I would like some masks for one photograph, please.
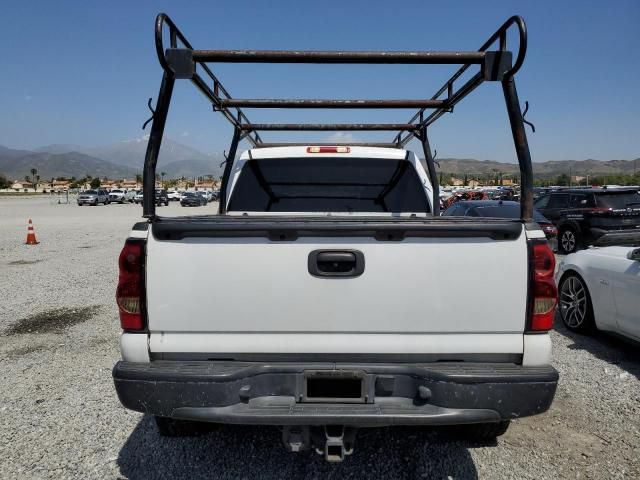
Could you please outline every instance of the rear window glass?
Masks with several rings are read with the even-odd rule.
[[[87,194],[96,194],[98,193],[94,190],[88,190],[83,193]]]
[[[416,213],[429,211],[426,193],[412,164],[405,160],[365,158],[330,158],[325,157],[305,158],[288,158],[248,160],[243,167],[232,193],[228,210],[235,211],[279,212],[373,212]]]
[[[569,203],[569,194],[552,194],[548,204],[546,208],[567,208]]]
[[[596,195],[596,200],[599,207],[618,209],[623,209],[629,207],[640,207],[640,194],[633,192],[626,192],[624,193],[609,193]]]

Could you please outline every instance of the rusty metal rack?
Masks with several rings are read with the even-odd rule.
[[[524,20],[518,16],[511,17],[476,51],[285,51],[263,50],[195,50],[167,14],[162,13],[157,16],[155,24],[155,40],[157,56],[163,69],[163,75],[146,152],[144,171],[144,217],[155,218],[155,171],[175,79],[188,79],[211,102],[214,111],[220,112],[235,128],[222,179],[220,198],[220,213],[226,213],[226,188],[239,142],[246,139],[253,148],[296,145],[301,143],[264,143],[258,131],[387,131],[398,132],[390,143],[358,143],[357,145],[402,148],[414,138],[420,140],[434,193],[433,204],[434,215],[438,210],[438,180],[427,133],[429,127],[485,81],[501,83],[508,113],[521,175],[521,218],[531,220],[533,207],[531,159],[515,84],[514,76],[523,63],[527,47],[527,35]],[[300,64],[399,64],[462,65],[430,99],[234,99],[210,68],[208,63],[277,63]],[[250,122],[243,109],[419,109],[406,123],[304,124],[258,124]],[[510,29],[516,29],[519,37],[518,51],[514,62],[512,52],[507,49],[507,34]],[[462,74],[475,65],[479,70],[460,86]],[[169,47],[165,48],[163,37],[168,30]]]

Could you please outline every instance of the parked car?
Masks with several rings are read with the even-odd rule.
[[[549,193],[540,197],[535,201],[534,205],[543,215],[554,223],[558,229],[559,249],[562,253],[572,253],[589,245],[597,245],[618,244],[634,240],[640,232],[640,195],[635,188],[618,188],[614,189],[604,188],[595,188],[591,189],[570,189]]]
[[[594,247],[568,255],[560,263],[556,277],[559,285],[559,308],[563,323],[570,330],[586,333],[595,329],[616,333],[640,342],[640,247],[640,235],[636,247],[622,246]]]
[[[185,193],[180,201],[181,206],[185,207],[190,206],[203,206],[207,204],[206,199],[201,195],[195,192],[185,192]]]
[[[156,189],[155,192],[155,199],[156,205],[160,206],[163,205],[168,206],[169,204],[169,200],[166,189]]]
[[[181,193],[175,190],[172,190],[167,192],[167,196],[170,202],[171,201],[180,201],[181,197]]]
[[[205,190],[201,190],[199,191],[195,192],[203,196],[207,201],[207,202],[211,201],[212,197],[212,195],[211,191]]]
[[[97,206],[100,202],[106,205],[110,203],[108,191],[101,189],[96,189],[94,190],[87,190],[80,193],[77,199],[77,203],[79,206],[86,205],[92,205]]]
[[[208,196],[206,192],[204,191],[197,191],[199,192],[194,192],[198,195],[202,197],[205,201],[205,206],[208,202]]]
[[[134,198],[134,203],[138,204],[142,204],[143,200],[143,191],[141,190],[139,190],[135,193]]]
[[[460,201],[450,206],[442,215],[445,216],[460,216],[487,217],[520,219],[520,203],[513,201],[491,200],[477,200],[475,201]],[[543,231],[552,250],[557,251],[557,229],[553,224],[538,211],[534,209],[533,216],[534,221],[540,226]]]
[[[125,202],[132,202],[135,196],[135,192],[133,190],[116,189],[109,191],[109,196],[110,202],[116,202],[121,204]]]

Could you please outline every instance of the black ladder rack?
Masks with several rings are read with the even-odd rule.
[[[155,26],[155,40],[158,59],[164,71],[145,158],[144,175],[144,217],[155,218],[155,169],[175,79],[188,79],[235,128],[223,175],[220,196],[220,213],[226,213],[226,189],[239,141],[246,140],[254,147],[308,145],[297,143],[264,143],[258,131],[396,131],[396,135],[390,143],[360,143],[356,145],[402,148],[415,137],[421,142],[428,171],[433,189],[433,213],[437,215],[439,203],[439,185],[427,134],[429,127],[485,81],[501,81],[521,173],[521,217],[526,220],[532,219],[532,171],[530,155],[514,79],[524,60],[527,46],[527,35],[524,20],[518,16],[511,17],[476,51],[291,51],[269,50],[195,50],[167,14],[162,13],[157,16]],[[461,66],[431,98],[419,99],[237,99],[232,97],[207,64],[218,63],[359,64],[431,64],[444,65],[455,64]],[[384,109],[417,108],[417,112],[405,123],[377,124],[257,124],[250,122],[242,108],[331,109]],[[513,63],[512,52],[507,49],[507,31],[516,28],[519,36],[518,52]],[[479,66],[478,71],[462,85],[458,85],[463,74],[472,66]],[[169,48],[165,48],[163,35],[168,28]],[[495,44],[497,50],[489,50]]]

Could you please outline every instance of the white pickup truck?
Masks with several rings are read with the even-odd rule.
[[[337,146],[332,153],[313,153],[313,147],[258,148],[244,153],[233,166],[226,215],[159,219],[151,224],[136,224],[120,256],[118,299],[122,322],[122,359],[113,370],[118,394],[125,407],[159,416],[159,425],[165,434],[177,430],[175,419],[212,422],[285,425],[291,434],[286,440],[291,449],[310,440],[302,426],[456,425],[471,424],[468,435],[495,436],[505,431],[510,419],[544,412],[551,404],[558,376],[551,363],[551,343],[548,333],[553,321],[556,288],[544,289],[553,280],[554,258],[540,229],[504,219],[431,217],[431,186],[423,165],[414,153],[397,149]],[[352,445],[337,442],[339,450],[327,450],[328,459],[351,452]],[[342,432],[326,441],[345,438]]]
[[[156,19],[156,51],[164,71],[145,158],[143,215],[149,220],[135,225],[121,253],[117,301],[120,312],[122,360],[112,370],[117,393],[124,407],[155,416],[161,434],[178,434],[201,422],[283,426],[283,442],[290,451],[314,450],[337,462],[353,451],[357,428],[394,425],[452,426],[469,437],[491,439],[505,432],[511,419],[542,413],[551,406],[559,376],[551,364],[551,342],[548,333],[553,324],[557,295],[554,279],[555,259],[539,226],[532,221],[533,206],[531,161],[513,75],[521,67],[528,42],[523,19],[512,17],[476,52],[356,52],[221,50],[194,50],[169,17],[161,13]],[[521,219],[440,217],[438,179],[426,129],[484,81],[502,85],[520,169],[522,189]],[[463,63],[431,100],[232,99],[207,64],[218,63]],[[219,214],[171,218],[156,216],[153,198],[157,159],[175,80],[188,78],[235,127],[221,182]],[[407,124],[252,124],[240,108],[420,108]],[[367,144],[266,144],[257,132],[265,130],[292,131],[393,130],[399,134],[386,146]],[[517,27],[520,47],[514,63],[507,47],[507,29]],[[423,158],[404,147],[413,138],[422,144]],[[465,70],[479,65],[479,71],[459,87]],[[236,158],[238,143],[245,140],[253,146]],[[170,38],[171,48],[164,48],[163,39]],[[499,42],[499,51],[487,50]]]

